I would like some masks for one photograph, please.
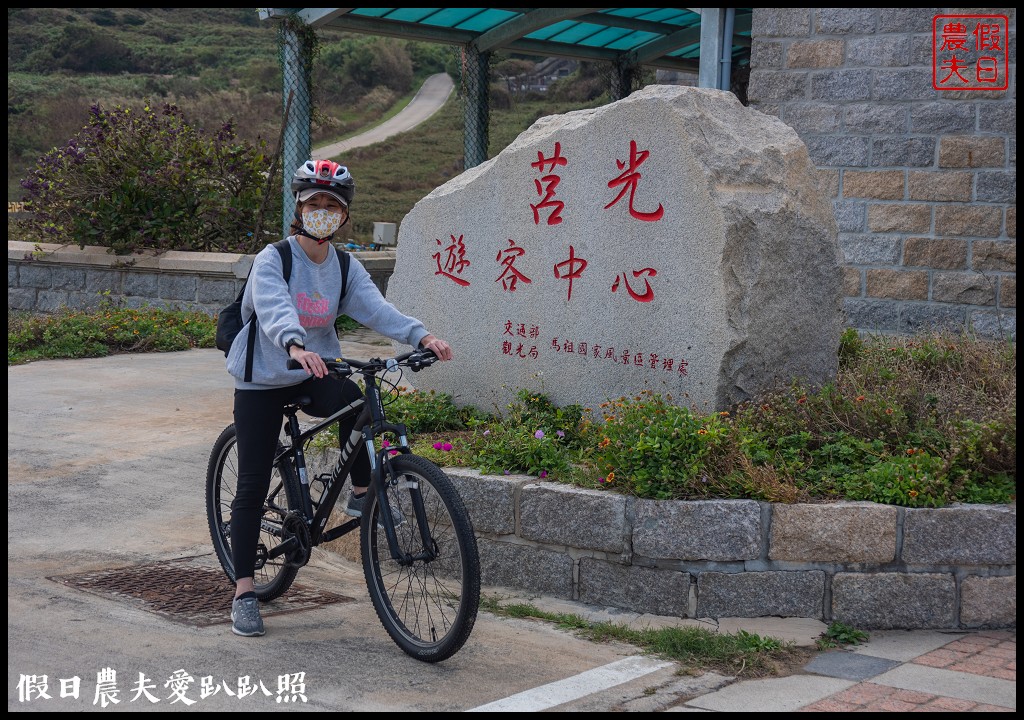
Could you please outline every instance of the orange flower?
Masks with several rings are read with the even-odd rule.
[[[803,396],[797,400],[797,403],[800,404],[804,404],[806,401],[806,396]]]
[[[914,490],[910,490],[908,494],[911,498],[915,498],[919,495],[918,491]]]
[[[887,415],[892,415],[894,412],[895,411],[891,408],[887,408],[886,411],[885,411]]]
[[[909,448],[906,450],[906,454],[908,455],[912,455],[915,453],[915,449],[913,448]]]
[[[709,432],[705,429],[703,428],[700,428],[697,432],[698,435],[705,435]]]
[[[856,403],[857,402],[862,402],[866,399],[864,395],[860,395],[855,398]]]

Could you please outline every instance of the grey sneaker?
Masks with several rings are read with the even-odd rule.
[[[363,513],[363,509],[365,502],[366,494],[359,496],[350,493],[345,512],[352,517],[361,517]],[[398,509],[390,505],[391,514],[395,528],[405,523],[404,517]],[[383,527],[379,522],[378,526]]]
[[[244,636],[261,636],[265,634],[265,628],[259,610],[258,599],[250,597],[233,600],[231,613],[232,625],[232,632],[237,635]]]

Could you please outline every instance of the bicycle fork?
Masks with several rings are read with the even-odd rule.
[[[430,534],[430,528],[421,489],[418,482],[397,474],[392,468],[390,458],[393,453],[410,452],[403,427],[397,426],[387,426],[398,434],[400,443],[399,449],[385,448],[375,450],[372,438],[367,432],[366,445],[371,464],[371,475],[375,492],[380,524],[385,534],[392,559],[402,566],[409,566],[418,561],[432,562],[437,557],[436,544]],[[391,488],[403,492],[408,491],[412,510],[419,533],[422,551],[414,554],[400,548],[388,498],[388,492]]]

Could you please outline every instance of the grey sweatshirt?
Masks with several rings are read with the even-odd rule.
[[[429,333],[419,320],[404,315],[385,299],[364,267],[352,256],[349,268],[346,295],[340,309],[338,305],[341,289],[340,264],[333,249],[322,264],[313,263],[293,236],[288,238],[292,253],[291,282],[285,281],[280,253],[269,245],[256,255],[248,279],[242,302],[242,318],[249,318],[254,309],[258,318],[258,331],[255,338],[252,383],[244,382],[248,323],[243,327],[234,340],[226,359],[227,370],[234,377],[236,389],[257,390],[298,384],[311,377],[303,370],[287,370],[289,357],[284,345],[291,339],[299,340],[307,350],[329,358],[340,357],[341,350],[334,323],[340,313],[391,339],[415,347]]]

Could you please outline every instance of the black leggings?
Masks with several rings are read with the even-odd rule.
[[[283,408],[299,396],[307,395],[314,401],[303,410],[313,417],[327,417],[362,395],[357,385],[349,380],[314,377],[294,386],[264,390],[234,390],[234,420],[236,431],[238,455],[238,477],[236,495],[233,501],[230,528],[233,562],[237,578],[253,577],[264,502],[269,491],[273,460],[283,425]],[[367,487],[370,480],[370,469],[365,446],[359,445],[355,463],[350,475],[354,486]],[[350,421],[339,423],[340,443],[348,438],[354,425],[354,416]]]

